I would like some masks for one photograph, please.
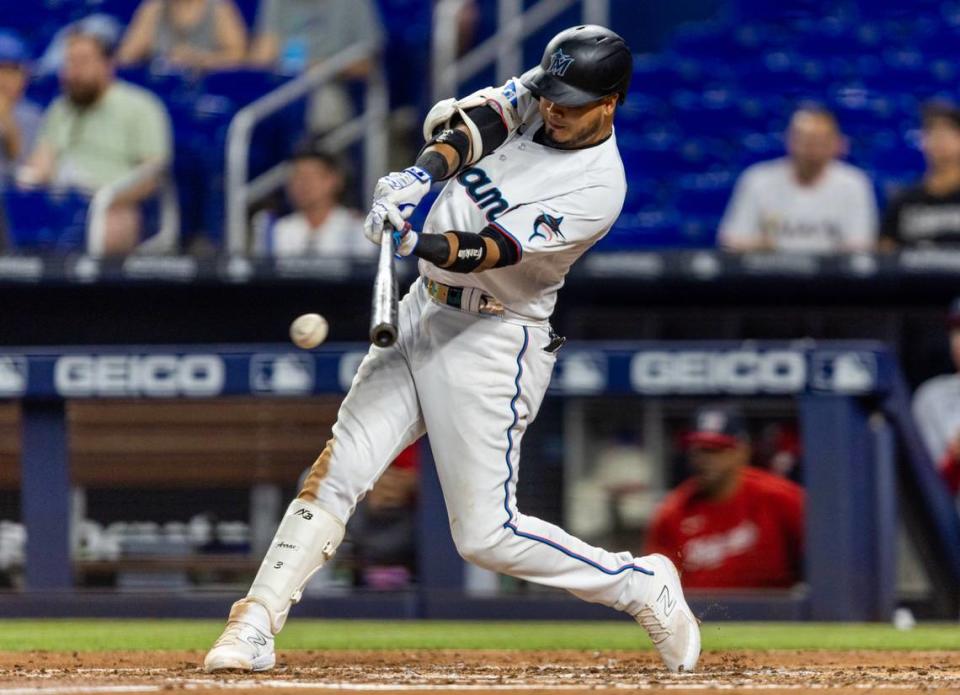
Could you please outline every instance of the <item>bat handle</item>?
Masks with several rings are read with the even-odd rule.
[[[370,339],[374,345],[385,348],[391,346],[396,342],[398,335],[397,321],[398,317],[398,294],[392,235],[389,229],[385,229],[382,235],[373,295],[373,303],[371,316]]]

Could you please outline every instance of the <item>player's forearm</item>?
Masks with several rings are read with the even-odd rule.
[[[519,259],[515,249],[498,233],[485,230],[479,234],[474,233],[450,231],[443,234],[421,234],[411,254],[427,261],[440,268],[457,273],[481,272],[493,268],[504,267],[515,264]]]

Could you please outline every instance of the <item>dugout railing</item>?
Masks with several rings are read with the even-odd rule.
[[[805,584],[789,592],[741,592],[698,596],[693,603],[723,618],[849,620],[887,620],[895,605],[897,519],[902,507],[930,574],[941,615],[956,615],[960,582],[960,520],[922,447],[909,414],[906,388],[894,356],[879,343],[826,341],[819,343],[577,343],[562,349],[550,391],[551,399],[590,399],[608,396],[665,399],[680,397],[795,398],[803,444],[803,468],[809,503],[806,526]],[[151,595],[91,594],[73,589],[70,541],[70,477],[65,399],[210,399],[241,395],[269,398],[344,394],[366,347],[361,344],[339,344],[306,353],[275,345],[125,346],[0,350],[0,399],[19,399],[22,408],[21,489],[23,520],[28,530],[24,590],[0,596],[0,615],[101,614],[215,615],[229,603],[229,597],[193,591]],[[516,597],[478,598],[463,594],[463,565],[451,542],[438,484],[430,466],[423,467],[418,538],[420,580],[414,593],[308,600],[297,611],[302,614],[395,617],[600,617],[610,612],[572,600]]]

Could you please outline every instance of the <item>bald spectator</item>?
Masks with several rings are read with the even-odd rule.
[[[232,0],[144,0],[138,8],[125,34],[117,55],[117,61],[120,66],[134,65],[150,61],[163,61],[181,68],[204,71],[234,67],[243,61],[247,48],[246,28],[241,14]]]
[[[673,559],[680,571],[686,588],[782,588],[791,586],[802,578],[804,494],[799,486],[778,476],[750,466],[752,450],[744,419],[737,409],[730,406],[708,406],[697,411],[685,441],[691,477],[668,495],[656,512],[644,553],[661,553]]]
[[[171,129],[168,115],[162,103],[152,94],[131,84],[115,79],[111,54],[112,49],[100,36],[77,30],[68,36],[65,51],[65,61],[61,74],[62,93],[46,111],[35,148],[16,176],[21,186],[51,186],[81,189],[93,194],[102,187],[116,182],[131,174],[141,165],[152,163],[163,165],[171,161]],[[138,242],[141,219],[139,203],[154,192],[159,182],[156,176],[118,197],[108,212],[104,248],[105,254],[121,254],[131,252]]]
[[[956,369],[954,373],[935,377],[923,383],[914,395],[912,406],[914,418],[929,453],[950,491],[956,496],[960,491],[960,297],[951,304],[948,315],[949,344],[951,356]]]
[[[891,201],[884,216],[881,233],[881,238],[885,247],[954,244],[960,243],[960,109],[948,102],[931,102],[922,109],[922,130],[921,147],[926,163],[926,171],[923,180],[917,185],[907,189]]]
[[[865,172],[838,160],[844,148],[844,140],[835,116],[821,106],[805,105],[795,111],[787,128],[787,157],[752,165],[741,175],[720,227],[717,241],[727,250],[739,252],[764,251],[788,251],[810,253],[829,253],[873,250],[876,244],[877,212],[872,186]]]

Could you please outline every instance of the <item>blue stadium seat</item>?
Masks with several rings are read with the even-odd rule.
[[[769,160],[785,156],[785,147],[783,130],[781,129],[776,132],[770,133],[755,133],[744,137],[740,142],[741,146],[737,152],[736,167],[741,169],[758,162]]]
[[[3,191],[3,203],[7,216],[12,246],[19,250],[44,251],[74,251],[83,249],[85,235],[85,227],[89,196],[75,191],[54,191],[38,190],[24,191],[11,188]]]
[[[689,215],[700,218],[709,217],[720,218],[729,200],[736,178],[736,173],[728,171],[682,176],[678,182],[677,208],[685,217]]]
[[[680,216],[673,210],[656,211],[624,212],[606,237],[597,244],[597,248],[603,250],[622,250],[669,247],[678,245],[681,241],[679,234]]]

